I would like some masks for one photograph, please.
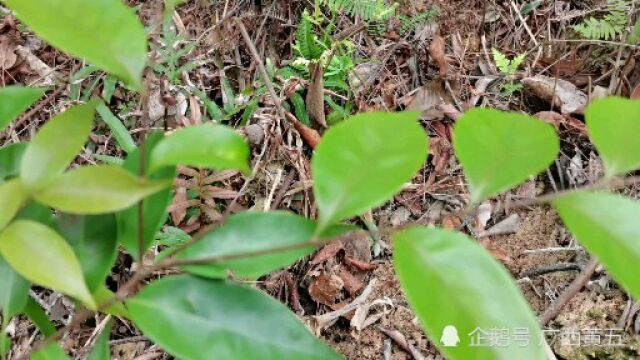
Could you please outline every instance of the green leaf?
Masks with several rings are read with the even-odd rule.
[[[436,228],[413,227],[398,233],[394,237],[394,262],[399,279],[409,302],[432,341],[449,360],[533,359],[546,359],[542,341],[543,337],[535,317],[506,270],[481,247],[463,234]],[[512,335],[515,330],[525,334],[526,342],[509,341],[503,346],[472,346],[473,331],[489,332],[507,330]]]
[[[587,108],[586,118],[589,134],[604,163],[607,177],[618,175],[623,175],[629,172],[640,168],[640,142],[636,136],[640,131],[640,101],[613,97],[609,98],[596,100]]]
[[[41,203],[71,214],[99,214],[113,212],[126,209],[144,198],[171,185],[171,181],[151,181],[136,177],[119,167],[107,165],[90,166],[80,167],[64,174],[48,185],[45,189],[34,195],[35,199]]]
[[[312,169],[314,184],[314,191],[320,214],[321,227],[362,213],[371,208],[382,204],[399,191],[406,182],[410,181],[423,164],[429,151],[426,134],[418,122],[418,114],[410,112],[402,113],[367,113],[354,116],[328,130],[324,135],[312,160]]]
[[[454,149],[468,179],[472,203],[477,203],[483,199],[498,194],[543,171],[555,158],[559,150],[559,141],[552,126],[541,121],[521,114],[504,112],[488,109],[472,109],[463,115],[461,119],[456,122],[454,133]]]
[[[111,360],[111,355],[109,347],[109,338],[113,323],[113,320],[110,320],[103,329],[100,335],[96,340],[95,345],[86,359],[87,360]]]
[[[157,233],[165,222],[168,212],[168,207],[172,199],[172,189],[168,187],[144,199],[142,206],[142,240],[144,250],[148,249],[151,245]],[[135,259],[139,259],[138,238],[139,234],[138,203],[137,205],[124,210],[117,214],[118,226],[118,240]],[[151,153],[155,147],[164,137],[163,133],[156,132],[148,135],[143,146],[128,155],[123,167],[132,174],[140,174],[140,153],[143,148],[145,153],[144,159],[149,159]],[[153,180],[159,180],[172,181],[176,174],[176,168],[172,166],[158,170],[149,177]],[[147,175],[149,164],[147,161],[141,173]]]
[[[35,222],[24,220],[18,220],[9,225],[0,235],[0,253],[11,266],[22,276],[32,282],[42,286],[47,287],[78,299],[91,308],[95,309],[96,305],[85,283],[80,264],[72,249],[60,235],[48,227]]]
[[[58,228],[61,234],[71,246],[75,253],[80,263],[87,286],[91,292],[95,292],[100,286],[104,286],[107,277],[116,259],[117,251],[117,226],[115,216],[112,214],[91,216],[81,216],[66,214],[60,214],[58,217]]]
[[[18,116],[28,108],[44,94],[44,89],[15,86],[9,86],[7,87],[0,88],[0,131],[2,130]]]
[[[29,144],[22,158],[20,174],[25,184],[30,188],[35,189],[45,184],[63,172],[79,153],[90,134],[96,103],[92,102],[82,105],[73,107],[51,119],[42,127]]]
[[[38,35],[54,46],[68,53],[81,58],[121,78],[131,85],[140,87],[141,76],[147,59],[147,43],[145,30],[133,11],[120,0],[87,1],[83,0],[5,0],[6,4],[14,11],[19,19],[27,25]]]
[[[103,102],[99,102],[97,106],[97,111],[102,119],[109,127],[113,135],[117,142],[123,150],[127,153],[129,153],[136,149],[136,145],[133,139],[128,131],[121,121],[119,120]]]
[[[224,278],[231,272],[237,277],[254,279],[290,264],[315,250],[315,246],[309,244],[316,227],[312,221],[300,216],[289,213],[281,212],[262,213],[256,212],[246,212],[232,216],[219,228],[205,235],[195,243],[179,254],[179,259],[200,259],[274,250],[273,253],[254,256],[241,259],[233,259],[204,264],[185,266],[186,270],[195,274],[207,277]],[[275,251],[286,247],[293,247],[285,251]]]
[[[130,317],[128,312],[124,305],[121,301],[117,301],[103,309],[101,307],[101,311],[107,314],[128,319]],[[93,296],[98,306],[105,304],[111,301],[115,294],[104,285],[98,287],[98,289],[94,291]]]
[[[43,224],[52,228],[56,228],[56,220],[54,215],[52,209],[46,206],[39,204],[36,202],[28,202],[17,214],[14,219],[29,220]]]
[[[33,298],[29,297],[24,311],[25,315],[33,322],[41,333],[46,337],[51,336],[56,333],[57,329],[56,328],[48,317],[44,310]]]
[[[4,331],[0,331],[0,358],[5,359],[6,356],[11,347],[11,342],[7,335]]]
[[[177,131],[159,143],[151,154],[150,172],[169,166],[183,165],[219,169],[237,169],[247,173],[251,171],[248,164],[249,148],[241,136],[235,133],[231,128],[220,125],[203,124],[205,125],[191,126]]]
[[[300,360],[330,360],[342,359],[327,346],[318,341],[296,317],[283,305],[274,299],[255,289],[222,281],[215,281],[189,276],[174,276],[164,278],[149,285],[127,303],[133,320],[145,335],[176,357],[185,360],[209,360],[214,353],[219,359],[234,360]]]
[[[596,257],[620,284],[632,294],[636,299],[640,299],[640,285],[637,274],[637,267],[640,262],[640,222],[640,203],[622,196],[607,193],[575,192],[563,196],[553,201],[553,205],[558,211],[564,223],[586,249]]]
[[[13,219],[26,199],[26,195],[24,191],[23,186],[20,180],[17,178],[4,183],[0,183],[0,202],[2,209],[0,212],[0,231]]]
[[[62,349],[59,344],[54,342],[39,350],[35,352],[31,355],[31,360],[71,360]]]
[[[27,302],[30,285],[28,281],[27,281],[14,271],[4,259],[0,255],[0,308],[3,322],[0,325],[1,330],[9,321],[12,317],[22,312]]]
[[[27,147],[27,143],[16,143],[0,147],[0,183],[10,177],[17,176],[19,173],[20,167],[20,163],[22,159],[23,154]]]

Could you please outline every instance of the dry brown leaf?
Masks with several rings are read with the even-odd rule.
[[[443,228],[452,230],[456,229],[460,227],[462,223],[462,220],[457,216],[450,214],[449,215],[445,215],[442,220],[442,224],[441,224]]]
[[[199,102],[197,98],[195,96],[191,96],[189,99],[189,105],[191,112],[190,117],[190,121],[191,125],[195,125],[203,123],[202,122],[202,115]]]
[[[17,60],[17,56],[15,52],[16,48],[15,43],[7,36],[0,36],[0,69],[6,70],[11,68],[15,65]]]
[[[446,59],[445,50],[445,41],[443,37],[436,35],[432,40],[429,49],[429,53],[431,57],[439,67],[439,73],[441,77],[445,77],[448,73],[449,65]]]
[[[171,219],[175,225],[179,224],[183,221],[186,216],[187,207],[188,201],[187,192],[186,188],[180,187],[181,188],[176,188],[170,211]]]
[[[306,101],[307,108],[310,118],[325,128],[327,127],[324,105],[324,82],[323,78],[324,74],[322,65],[312,62],[309,65],[309,71],[311,79],[308,86]]]
[[[377,265],[375,264],[364,262],[353,258],[349,256],[345,256],[345,263],[355,269],[361,271],[368,271],[373,270],[377,268]]]
[[[588,99],[587,95],[571,83],[565,80],[542,75],[538,75],[533,77],[524,78],[522,82],[528,89],[541,99],[560,107],[562,114],[572,114],[570,113],[584,114],[585,107]]]
[[[355,296],[355,295],[364,285],[361,281],[348,271],[342,267],[339,274],[339,275],[342,280],[344,284],[344,288],[348,291],[351,296]]]
[[[320,134],[315,130],[307,126],[299,121],[294,115],[289,112],[285,110],[286,116],[290,119],[293,124],[295,128],[300,134],[303,140],[313,149],[315,149],[319,142],[320,142],[321,138]]]
[[[633,91],[630,96],[631,99],[640,99],[640,84],[638,84]]]
[[[344,286],[344,282],[339,276],[323,273],[313,281],[309,287],[308,291],[310,296],[315,302],[329,306],[335,303],[336,298],[339,296]]]
[[[319,250],[314,257],[310,262],[311,265],[317,265],[325,262],[331,258],[335,257],[339,251],[343,249],[343,244],[340,239],[336,239]]]

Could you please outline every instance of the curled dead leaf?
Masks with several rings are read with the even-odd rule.
[[[429,53],[431,57],[439,67],[439,73],[441,77],[445,77],[448,73],[449,65],[446,59],[445,50],[445,41],[443,37],[435,35],[432,40],[429,49]]]
[[[344,282],[339,276],[322,273],[310,284],[308,291],[312,299],[317,303],[329,306],[335,303],[335,301],[344,287]]]

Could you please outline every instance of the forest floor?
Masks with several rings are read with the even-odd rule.
[[[325,80],[326,111],[328,125],[340,121],[347,112],[418,110],[431,142],[430,157],[422,172],[389,202],[371,212],[371,221],[378,229],[412,223],[461,229],[473,236],[506,266],[536,313],[542,316],[585,267],[590,257],[565,229],[554,210],[542,206],[515,207],[515,201],[592,183],[602,174],[602,164],[586,134],[583,110],[590,100],[607,95],[640,96],[640,51],[617,38],[609,41],[582,41],[571,26],[607,12],[606,1],[542,1],[417,0],[400,2],[395,15],[379,23],[365,26],[359,18],[338,13],[332,37],[350,41],[336,52],[335,77]],[[218,118],[247,136],[252,148],[253,176],[248,178],[236,172],[211,172],[182,168],[162,240],[170,242],[179,230],[191,234],[203,227],[220,222],[227,207],[233,212],[247,209],[288,210],[313,218],[316,214],[310,180],[310,157],[323,127],[308,120],[310,113],[294,94],[304,95],[313,82],[308,78],[282,75],[296,65],[295,34],[303,8],[313,13],[312,1],[189,0],[173,14],[170,28],[162,29],[163,0],[131,1],[150,31],[152,68],[145,73],[145,92],[140,97],[99,72],[90,72],[84,64],[44,44],[7,13],[0,23],[0,80],[2,84],[47,85],[55,90],[0,135],[0,144],[28,140],[46,119],[75,103],[96,96],[108,96],[110,107],[137,140],[150,130],[165,131]],[[393,271],[391,240],[382,232],[364,232],[334,241],[309,258],[259,280],[257,285],[289,306],[316,334],[349,359],[442,359],[420,327],[402,293]],[[463,174],[451,148],[452,126],[462,113],[473,106],[527,112],[553,124],[562,138],[561,154],[548,171],[507,193],[482,204],[474,214],[460,215],[468,200]],[[559,359],[640,359],[640,307],[599,267],[584,287],[545,325],[549,344]],[[113,329],[111,343],[114,359],[167,359],[168,355],[144,338],[130,323],[120,320]],[[105,123],[97,120],[90,142],[77,161],[81,163],[96,163],[124,155]],[[62,341],[66,349],[78,359],[87,351],[103,318],[96,317],[94,322],[73,332]],[[57,294],[38,290],[33,294],[59,325],[69,321],[70,305]],[[279,118],[275,103],[267,92],[257,60],[265,62],[280,98],[300,122]],[[28,348],[36,337],[34,326],[26,320],[12,323],[15,351]],[[126,281],[133,265],[130,257],[122,253],[110,279],[114,288]],[[511,76],[497,68],[492,48],[511,58],[524,54],[523,61]],[[242,36],[236,17],[240,16],[252,40],[249,45]],[[640,186],[624,189],[630,196],[640,197]],[[605,339],[623,339],[614,346],[607,346]],[[371,235],[382,235],[373,247]],[[514,83],[517,88],[513,93],[505,90]],[[339,311],[349,305],[354,311]]]

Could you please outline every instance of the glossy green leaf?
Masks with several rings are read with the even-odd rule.
[[[136,177],[119,167],[106,165],[79,167],[57,178],[44,189],[34,195],[35,199],[41,203],[71,214],[99,214],[113,212],[128,208],[143,198],[171,185],[171,181],[151,181]]]
[[[504,112],[490,109],[471,109],[455,124],[454,137],[454,149],[468,180],[472,202],[477,203],[485,198],[496,195],[526,180],[542,171],[553,162],[559,150],[559,141],[552,126],[541,121],[521,114]]]
[[[318,341],[287,307],[256,289],[223,281],[205,279],[184,275],[182,276],[166,277],[149,285],[127,303],[134,321],[144,334],[175,357],[185,360],[210,360],[213,354],[218,358],[228,360],[300,360],[330,360],[342,359],[327,346]]]
[[[101,308],[101,312],[115,316],[129,319],[129,314],[122,301],[118,301],[109,306],[105,308]],[[111,299],[116,295],[105,286],[101,286],[92,294],[95,300],[99,307],[104,304],[111,302]]]
[[[425,133],[419,124],[417,113],[405,112],[403,113],[365,113],[354,116],[328,130],[324,135],[312,160],[312,169],[314,184],[314,190],[322,227],[335,222],[363,213],[367,210],[383,203],[400,190],[405,183],[411,180],[424,163],[428,152],[428,145]]]
[[[102,0],[96,1],[74,0],[5,0],[6,4],[14,11],[19,19],[27,25],[38,35],[54,46],[77,57],[83,58],[106,71],[118,76],[130,84],[139,87],[142,73],[147,59],[147,43],[145,30],[133,11],[120,0]]]
[[[110,320],[103,329],[101,333],[96,340],[95,345],[86,359],[87,360],[111,360],[111,355],[109,347],[109,343],[110,333],[112,328],[113,320]]]
[[[57,227],[56,226],[56,220],[54,215],[52,209],[46,206],[39,204],[35,202],[29,202],[19,211],[15,217],[15,219],[27,220],[31,220],[53,228]]]
[[[17,178],[4,183],[0,183],[0,205],[2,208],[0,211],[0,231],[12,220],[26,199],[26,195],[21,181]]]
[[[117,251],[117,226],[115,215],[111,214],[88,216],[82,216],[66,214],[60,214],[58,217],[58,228],[62,236],[70,244],[76,255],[80,263],[87,286],[91,292],[95,292],[99,287],[104,286],[105,281],[116,259]]]
[[[71,360],[62,349],[58,343],[54,342],[35,352],[31,356],[31,360]]]
[[[0,131],[2,130],[19,115],[27,109],[44,94],[44,89],[15,86],[9,86],[7,87],[0,88]]]
[[[32,282],[42,286],[47,287],[78,299],[93,309],[96,305],[85,283],[80,264],[72,249],[60,235],[48,227],[35,222],[24,220],[19,220],[14,222],[0,233],[0,253],[9,264],[22,276]]]
[[[105,102],[100,102],[97,106],[97,111],[102,119],[109,127],[113,135],[117,142],[123,150],[127,153],[129,153],[136,149],[136,145],[128,130],[123,124],[120,119],[118,119],[104,103]]]
[[[4,324],[0,323],[0,329],[9,322],[12,317],[22,312],[27,302],[30,285],[28,281],[27,281],[14,271],[12,267],[0,255],[0,307],[2,318]]]
[[[534,315],[506,270],[480,246],[463,234],[435,228],[413,227],[394,235],[394,259],[396,271],[408,300],[433,343],[438,347],[449,360],[546,359],[542,339],[542,334]],[[524,340],[510,340],[499,346],[473,346],[473,341],[494,331],[504,330],[510,334],[521,333]]]
[[[56,333],[57,329],[56,328],[48,317],[44,309],[31,297],[29,297],[24,311],[25,315],[33,322],[41,333],[46,337],[51,336]]]
[[[553,202],[567,228],[571,231],[585,248],[598,259],[617,281],[633,295],[636,299],[640,299],[640,284],[637,271],[640,258],[640,203],[622,196],[608,193],[574,192],[563,196]]]
[[[31,188],[38,188],[62,173],[79,153],[90,134],[96,103],[93,102],[73,107],[51,119],[42,127],[29,144],[22,158],[20,174],[25,184]]]
[[[168,212],[168,208],[172,199],[172,189],[168,187],[144,199],[142,203],[142,237],[143,249],[147,250],[153,242],[157,233],[165,222]],[[122,244],[129,253],[137,260],[139,257],[138,243],[139,229],[139,219],[138,208],[141,204],[136,205],[122,211],[117,214],[118,227],[118,242]],[[143,148],[145,152],[144,159],[149,159],[151,153],[155,147],[164,136],[162,133],[156,132],[148,135],[145,141],[144,146],[137,149],[128,155],[123,167],[132,174],[138,175],[141,174],[140,165],[140,153]],[[148,177],[153,180],[162,180],[171,181],[176,175],[176,168],[173,166],[158,170]],[[142,174],[148,175],[148,161],[143,166]]]
[[[0,147],[0,183],[10,177],[16,176],[19,174],[22,157],[27,147],[27,143],[16,143]]]
[[[291,213],[279,212],[263,213],[255,212],[246,212],[232,216],[219,228],[205,235],[195,243],[179,254],[180,259],[198,259],[227,256],[248,253],[260,252],[289,247],[295,247],[292,249],[239,259],[233,259],[198,265],[185,266],[186,270],[201,276],[217,278],[225,278],[230,272],[238,277],[254,279],[290,264],[314,251],[315,247],[308,244],[316,227],[312,221],[300,216]]]
[[[218,169],[237,169],[246,173],[250,172],[248,160],[249,156],[249,148],[241,136],[235,133],[231,128],[220,125],[214,125],[204,124],[181,129],[163,140],[156,146],[151,155],[150,171],[153,172],[158,169],[169,166],[184,165],[198,167]]]
[[[610,177],[617,175],[623,175],[629,172],[640,168],[640,142],[637,135],[640,131],[640,101],[613,97],[596,100],[587,107],[586,118],[589,134],[599,153],[604,163],[606,175]]]

